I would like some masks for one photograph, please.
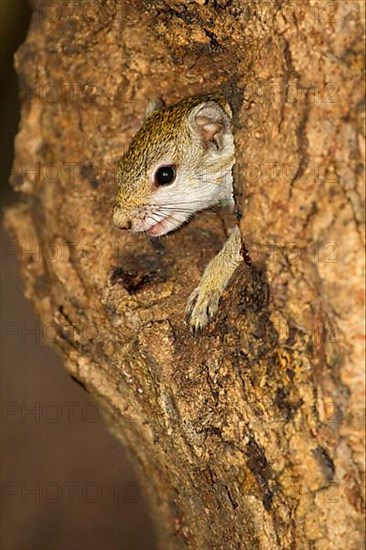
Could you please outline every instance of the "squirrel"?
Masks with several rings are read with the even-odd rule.
[[[117,173],[118,188],[113,211],[113,224],[118,228],[138,232],[147,232],[150,236],[158,237],[176,229],[189,220],[195,213],[224,202],[234,206],[232,169],[235,163],[234,141],[232,130],[232,111],[224,95],[219,92],[184,99],[168,107],[160,100],[152,100],[147,108],[144,123],[133,139],[130,147],[119,162]],[[200,331],[217,314],[220,298],[235,270],[243,260],[239,227],[235,227],[222,249],[206,267],[198,287],[191,294],[187,302],[186,315],[193,331]]]

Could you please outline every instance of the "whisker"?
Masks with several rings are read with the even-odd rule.
[[[187,214],[192,213],[192,210],[178,208],[172,207],[160,207],[160,211],[165,212],[176,212],[183,213]]]
[[[196,200],[192,201],[179,201],[179,203],[175,202],[168,203],[150,204],[150,206],[154,206],[158,207],[163,206],[174,206],[178,204],[181,205],[189,205],[198,203],[202,203],[207,204],[207,200]]]
[[[150,218],[151,219],[156,223],[160,223],[162,220],[157,219],[154,215],[150,214],[149,215],[147,218],[148,219]],[[143,233],[146,234],[148,233],[148,230],[144,230]]]
[[[150,205],[157,208],[158,208],[162,211],[166,211],[167,212],[171,211],[176,212],[190,214],[194,214],[197,210],[185,209],[177,207],[167,207],[159,205]],[[212,210],[216,211],[220,210],[220,206],[216,205],[212,206],[206,210]]]
[[[176,217],[171,214],[166,215],[168,216],[164,216],[164,213],[162,213],[163,217],[163,220],[171,220],[175,222],[180,225],[186,221],[188,220],[183,220]],[[159,213],[159,212],[160,211],[156,212]]]
[[[151,218],[154,222],[158,223],[162,222],[164,218],[162,219],[156,218],[154,215],[150,214],[149,214],[148,218]],[[158,215],[160,213],[154,213]]]

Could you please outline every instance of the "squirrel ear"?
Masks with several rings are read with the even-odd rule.
[[[223,146],[222,139],[224,134],[228,129],[230,125],[230,119],[229,114],[224,111],[215,101],[209,101],[199,105],[193,109],[189,117],[190,126],[194,132],[199,134],[200,136],[206,143],[214,146],[216,150],[220,150]]]
[[[144,114],[144,121],[145,121],[153,114],[161,110],[165,105],[164,101],[160,98],[156,97],[150,100]]]

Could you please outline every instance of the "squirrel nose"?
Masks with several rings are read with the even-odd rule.
[[[126,230],[131,229],[132,225],[130,218],[119,208],[118,207],[114,207],[113,214],[113,224],[118,228],[122,230]]]

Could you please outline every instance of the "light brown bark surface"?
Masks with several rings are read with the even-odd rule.
[[[219,549],[224,548],[272,549],[277,548],[358,549],[362,547],[363,408],[362,175],[363,43],[362,2],[265,2],[225,0],[188,2],[107,0],[80,5],[64,2],[63,13],[37,8],[27,39],[15,57],[24,96],[12,182],[21,194],[18,202],[7,214],[7,223],[18,240],[26,294],[33,302],[47,330],[56,334],[68,368],[104,406],[112,430],[132,452],[134,463],[151,508],[161,548]],[[225,238],[223,222],[216,213],[204,213],[177,232],[159,241],[140,235],[122,234],[111,227],[116,162],[138,128],[149,97],[162,96],[167,102],[223,87],[235,110],[236,189],[242,212],[241,231],[254,265],[239,269],[223,300],[217,321],[200,335],[192,336],[183,321],[185,304],[209,259],[218,251]]]

